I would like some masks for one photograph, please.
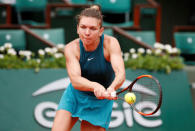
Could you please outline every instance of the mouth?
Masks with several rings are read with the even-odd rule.
[[[85,41],[90,41],[92,39],[88,38],[84,38]]]
[[[84,37],[84,39],[91,39],[88,37]]]

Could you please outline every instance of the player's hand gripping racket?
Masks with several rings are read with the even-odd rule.
[[[161,105],[162,101],[162,91],[161,86],[158,80],[154,77],[150,75],[142,75],[138,77],[128,86],[120,91],[111,93],[111,95],[126,102],[137,112],[142,115],[147,116],[152,115],[158,111]],[[148,107],[148,104],[150,108],[145,108],[143,107]]]

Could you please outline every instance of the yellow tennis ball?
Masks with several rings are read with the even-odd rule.
[[[136,97],[134,93],[126,93],[124,97],[124,100],[129,104],[131,104],[135,103],[136,99]]]

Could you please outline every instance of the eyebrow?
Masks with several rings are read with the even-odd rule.
[[[80,26],[83,26],[91,28],[98,28],[100,27],[94,26],[89,26],[84,24],[80,24]]]

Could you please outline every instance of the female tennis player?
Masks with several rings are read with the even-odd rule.
[[[78,120],[79,117],[82,121],[81,122],[81,131],[105,131],[109,126],[114,98],[111,96],[111,92],[115,91],[121,86],[125,79],[125,74],[124,63],[122,58],[121,51],[118,41],[114,37],[103,34],[104,29],[102,26],[102,16],[101,11],[95,8],[90,7],[83,10],[77,17],[78,22],[77,27],[77,31],[79,38],[72,41],[65,46],[66,67],[71,82],[63,94],[59,104],[53,124],[52,131],[67,131],[71,130],[74,125]]]

